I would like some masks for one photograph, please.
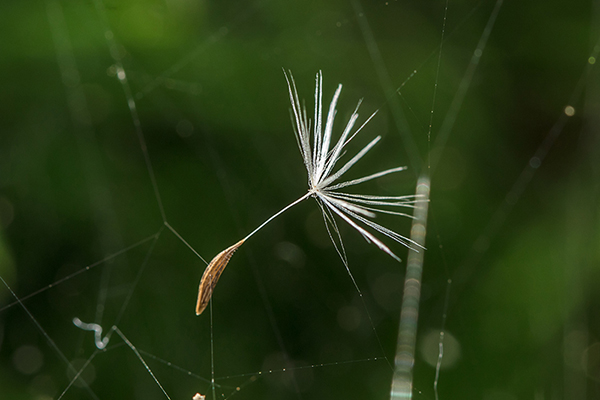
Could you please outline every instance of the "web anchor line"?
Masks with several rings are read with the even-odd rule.
[[[101,338],[103,329],[99,324],[93,323],[85,323],[75,316],[72,321],[75,326],[83,330],[89,331],[93,331],[95,339],[94,341],[96,346],[99,350],[104,350],[110,341],[110,337],[113,332],[117,333],[134,353],[159,387],[167,399],[172,400],[141,355],[137,348],[133,344],[119,329],[116,325],[112,326],[105,337]],[[77,378],[81,371],[80,371],[76,377]]]

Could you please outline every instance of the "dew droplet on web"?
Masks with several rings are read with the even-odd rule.
[[[564,112],[566,115],[570,117],[574,115],[575,113],[575,108],[569,105],[565,107]]]
[[[446,369],[456,366],[461,356],[461,346],[459,341],[451,333],[446,330],[440,336],[440,331],[434,330],[430,330],[423,335],[419,340],[419,350],[424,361],[431,366],[435,367],[439,360],[440,348],[440,338],[443,337],[443,356],[441,362],[441,369]]]

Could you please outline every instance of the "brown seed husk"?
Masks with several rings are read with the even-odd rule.
[[[240,241],[216,255],[208,265],[204,272],[200,282],[197,302],[196,307],[196,315],[200,315],[208,305],[213,292],[219,278],[224,269],[230,260],[235,251],[244,243],[244,239],[240,240]]]

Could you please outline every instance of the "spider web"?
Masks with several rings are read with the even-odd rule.
[[[356,177],[406,163],[410,170],[367,184],[370,193],[413,194],[417,174],[432,164],[432,194],[415,369],[414,398],[595,398],[598,393],[598,297],[593,291],[598,266],[597,83],[594,66],[598,50],[591,2],[562,5],[489,2],[410,3],[397,1],[368,3],[236,2],[72,2],[49,0],[32,6],[4,6],[6,53],[14,63],[4,66],[6,118],[0,157],[2,243],[0,257],[0,390],[5,398],[192,398],[196,391],[210,398],[389,398],[405,266],[392,261],[339,221],[351,277],[332,246],[318,206],[304,201],[267,226],[240,249],[221,278],[210,307],[198,318],[193,311],[199,278],[208,260],[307,190],[305,176],[293,136],[282,67],[291,68],[309,110],[314,73],[322,68],[327,99],[340,81],[343,85],[337,125],[350,115],[358,98],[364,98],[361,117],[380,110],[361,135],[382,134],[384,143],[354,168]],[[381,215],[377,220],[407,234],[410,221]]]

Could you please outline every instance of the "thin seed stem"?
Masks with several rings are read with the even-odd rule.
[[[307,192],[307,193],[298,199],[286,206],[278,212],[272,216],[264,222],[253,231],[244,238],[243,241],[245,241],[262,228],[268,223],[284,212],[288,209],[299,203],[310,196],[313,192]]]

